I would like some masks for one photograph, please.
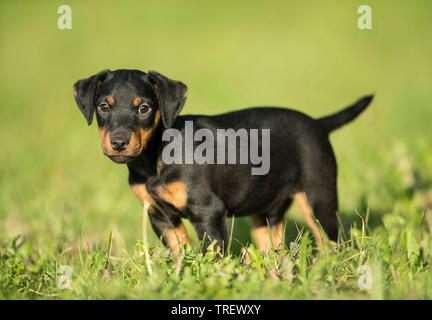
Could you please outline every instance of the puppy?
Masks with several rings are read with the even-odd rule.
[[[77,81],[74,85],[74,95],[77,104],[90,126],[95,114],[102,143],[103,153],[116,163],[127,164],[129,171],[129,183],[132,190],[141,203],[148,208],[151,224],[156,233],[170,249],[177,250],[190,241],[180,218],[188,218],[200,239],[204,239],[205,248],[215,239],[222,250],[227,242],[226,217],[251,215],[254,238],[260,251],[268,250],[272,245],[275,250],[283,245],[283,217],[293,200],[297,200],[318,243],[322,243],[323,236],[315,223],[312,211],[330,239],[337,241],[338,227],[336,213],[338,209],[337,184],[337,168],[334,154],[328,138],[329,133],[354,119],[367,107],[373,97],[367,96],[340,112],[318,119],[314,119],[300,112],[283,108],[267,107],[252,108],[214,116],[196,115],[179,116],[187,97],[186,85],[153,71],[147,73],[136,70],[105,70],[88,78]]]

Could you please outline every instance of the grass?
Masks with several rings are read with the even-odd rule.
[[[97,299],[250,299],[431,299],[432,277],[429,270],[432,259],[432,221],[430,192],[420,189],[412,190],[412,185],[400,186],[396,193],[400,199],[392,210],[380,215],[380,222],[372,224],[372,211],[353,213],[352,222],[345,225],[339,243],[321,255],[308,231],[300,226],[295,238],[288,242],[284,249],[276,255],[273,250],[261,256],[252,244],[240,244],[243,249],[223,254],[211,249],[206,254],[202,254],[202,247],[197,241],[186,247],[184,254],[173,255],[159,243],[149,246],[149,260],[145,255],[146,245],[141,238],[137,240],[134,247],[127,248],[118,244],[111,231],[107,231],[105,238],[93,242],[84,238],[82,228],[78,240],[62,230],[58,234],[47,237],[52,241],[39,242],[36,235],[19,236],[3,241],[0,251],[1,261],[0,285],[2,298],[74,299],[78,298]],[[64,265],[72,267],[71,290],[59,288],[59,281],[62,274],[57,271]],[[362,275],[358,272],[360,267],[369,267],[372,277],[371,290],[361,290],[358,285]],[[232,222],[231,247],[238,243],[235,230],[237,222]]]
[[[60,31],[56,28],[58,1],[40,1],[36,4],[23,1],[1,1],[0,6],[0,66],[3,75],[0,79],[0,135],[3,141],[0,156],[0,299],[432,299],[432,277],[429,271],[432,259],[432,164],[430,89],[432,43],[428,40],[432,30],[430,2],[382,1],[371,4],[373,12],[373,31],[359,30],[356,25],[358,1],[310,1],[295,5],[282,0],[268,7],[261,1],[205,3],[198,1],[160,3],[156,1],[115,3],[110,1],[70,2],[73,13],[73,30]],[[72,84],[77,80],[107,68],[133,68],[158,71],[185,82],[190,90],[184,113],[212,114],[254,105],[277,105],[295,108],[316,117],[333,112],[366,94],[376,92],[376,98],[369,109],[354,122],[331,136],[339,167],[340,218],[343,232],[339,243],[322,256],[295,206],[286,214],[286,248],[278,254],[259,255],[250,236],[249,218],[237,218],[226,223],[231,235],[230,249],[223,255],[212,250],[205,255],[189,224],[185,222],[193,241],[182,256],[170,255],[147,225],[150,274],[142,234],[142,208],[128,188],[126,167],[115,164],[103,157],[95,127],[88,128],[73,100]],[[370,267],[373,282],[370,290],[360,290],[357,283],[363,279],[358,269],[365,266]],[[59,283],[68,269],[62,266],[72,267],[70,289],[60,289]]]

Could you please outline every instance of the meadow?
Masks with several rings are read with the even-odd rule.
[[[87,1],[69,0],[72,11],[72,30],[59,30],[57,9],[64,1],[8,1],[0,1],[0,134],[2,145],[0,153],[0,299],[432,299],[432,291],[432,142],[431,109],[432,41],[431,3],[427,1],[371,1],[373,30],[359,30],[357,9],[365,1],[276,1],[272,4],[262,1]],[[258,254],[250,234],[251,223],[247,217],[228,220],[230,247],[223,255],[211,249],[205,255],[189,223],[185,222],[193,242],[182,255],[170,255],[148,225],[148,237],[152,271],[150,275],[144,255],[142,208],[128,187],[126,166],[115,164],[103,155],[96,126],[88,127],[73,99],[73,82],[108,68],[155,70],[188,84],[189,96],[182,114],[214,114],[254,106],[280,106],[296,109],[317,118],[341,109],[366,94],[375,93],[375,98],[369,109],[351,124],[333,133],[331,138],[338,164],[339,213],[342,236],[338,244],[321,254],[296,205],[287,212],[285,225],[286,247],[279,253]]]

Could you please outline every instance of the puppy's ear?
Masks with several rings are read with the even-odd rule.
[[[111,71],[109,70],[103,70],[97,74],[92,76],[88,78],[77,81],[74,85],[74,94],[76,103],[86,119],[89,126],[93,120],[93,116],[95,108],[94,104],[97,96],[97,93],[102,83],[106,78]]]
[[[187,96],[187,86],[181,82],[170,79],[154,71],[150,71],[148,74],[148,79],[152,84],[159,102],[159,107],[161,114],[162,120],[165,128],[170,128],[181,111],[185,103]]]

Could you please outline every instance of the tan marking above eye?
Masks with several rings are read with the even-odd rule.
[[[134,99],[133,104],[136,108],[137,107],[141,104],[142,100],[142,99],[137,97],[137,98]]]
[[[169,203],[175,207],[179,209],[185,209],[187,202],[187,186],[184,182],[180,181],[175,181],[162,186],[157,187],[156,194],[163,200]]]
[[[108,96],[107,101],[109,105],[113,105],[114,104],[114,100],[113,97],[109,97]]]

